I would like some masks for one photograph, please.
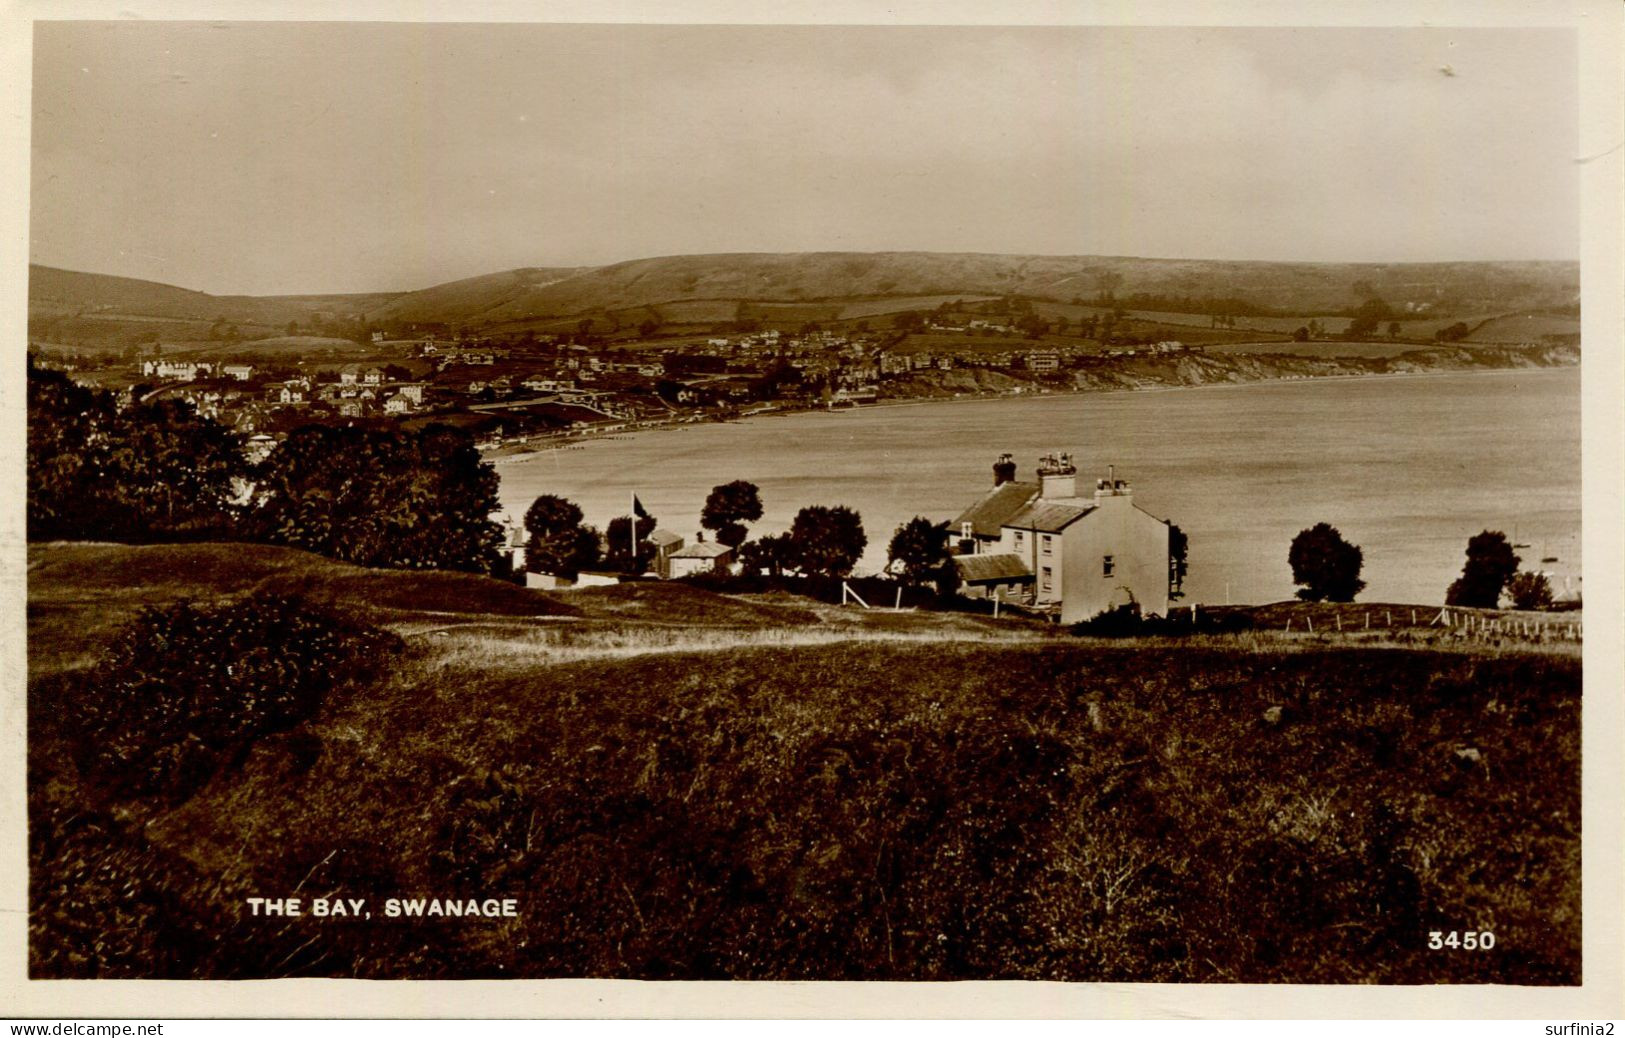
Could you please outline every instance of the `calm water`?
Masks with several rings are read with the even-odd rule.
[[[557,493],[577,502],[596,526],[627,512],[633,490],[664,526],[692,540],[704,498],[714,484],[744,478],[760,486],[766,513],[754,532],[783,532],[804,504],[846,505],[860,511],[871,542],[860,569],[877,569],[895,526],[916,514],[949,520],[991,483],[991,464],[1002,450],[1015,454],[1021,479],[1032,479],[1039,454],[1070,449],[1080,466],[1080,486],[1112,465],[1133,483],[1138,505],[1183,527],[1190,539],[1189,602],[1266,602],[1292,596],[1287,549],[1297,530],[1327,521],[1364,550],[1365,599],[1437,603],[1461,568],[1466,539],[1483,528],[1500,529],[1530,547],[1519,550],[1528,565],[1556,555],[1555,574],[1579,574],[1580,486],[1579,369],[1541,370],[1291,382],[1172,390],[946,402],[803,414],[656,431],[498,461],[504,506],[517,517],[539,493]]]

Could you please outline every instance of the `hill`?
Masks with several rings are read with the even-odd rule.
[[[368,318],[379,321],[432,321],[453,324],[487,324],[545,316],[556,316],[560,311],[548,309],[541,301],[544,289],[580,273],[583,268],[524,268],[455,281],[400,295],[370,311]]]
[[[524,268],[455,281],[411,292],[360,296],[217,297],[157,283],[34,266],[30,276],[30,330],[56,341],[75,341],[116,320],[121,332],[142,331],[141,321],[210,322],[220,317],[255,330],[254,337],[278,333],[290,321],[307,321],[313,312],[364,313],[371,322],[437,323],[478,328],[543,327],[581,317],[605,318],[614,327],[634,326],[648,319],[671,326],[701,325],[750,316],[788,321],[846,319],[958,299],[1014,295],[1064,304],[1110,292],[1126,306],[1165,313],[1181,299],[1197,310],[1217,299],[1280,313],[1292,327],[1316,314],[1344,314],[1374,293],[1396,309],[1414,305],[1419,313],[1483,315],[1571,308],[1579,296],[1578,264],[1558,262],[1501,262],[1409,264],[1312,264],[1109,257],[890,252],[695,255],[641,259],[592,268]],[[1552,326],[1571,327],[1572,315]]]
[[[240,546],[36,545],[30,549],[31,975],[38,977],[540,977],[882,979],[1040,978],[1049,980],[1577,984],[1579,976],[1579,660],[1563,654],[1385,649],[1244,637],[1111,643],[969,617],[845,610],[791,597],[714,595],[680,585],[634,585],[548,596],[478,578],[357,570],[283,550]],[[138,800],[82,781],[72,763],[79,718],[61,709],[120,612],[140,602],[250,596],[277,580],[296,584],[353,617],[388,624],[407,644],[373,685],[334,694],[298,727],[265,737],[180,804]],[[349,919],[252,917],[243,906],[253,897],[361,898],[373,915]],[[385,898],[515,899],[512,918],[386,917]],[[1430,951],[1428,932],[1494,932],[1487,951]]]
[[[1235,298],[1293,313],[1337,312],[1357,305],[1368,290],[1392,303],[1448,301],[1466,309],[1571,305],[1579,295],[1576,263],[1303,264],[1088,256],[1068,257],[899,252],[865,253],[724,254],[643,259],[586,270],[543,284],[532,284],[518,297],[501,277],[464,282],[459,304],[472,310],[471,292],[485,291],[492,303],[480,312],[484,320],[615,311],[681,301],[714,300],[813,301],[903,296],[1020,295],[1053,300],[1092,299],[1107,286],[1122,300],[1139,293],[1158,296]]]

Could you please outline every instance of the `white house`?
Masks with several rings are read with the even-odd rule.
[[[706,541],[703,531],[697,534],[695,543],[677,548],[665,556],[671,579],[699,573],[728,573],[731,569],[733,558],[733,548],[713,541]]]
[[[1146,614],[1167,614],[1171,576],[1169,523],[1135,506],[1129,482],[1116,478],[1114,470],[1081,495],[1070,454],[1048,455],[1040,460],[1037,483],[1015,481],[1015,464],[1006,453],[995,466],[995,485],[953,522],[950,529],[959,536],[955,561],[965,593],[1003,598],[1057,614],[1063,624],[1085,620],[1114,607],[1134,603]]]

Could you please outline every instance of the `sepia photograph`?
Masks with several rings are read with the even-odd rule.
[[[1619,364],[1618,327],[1583,320],[1593,300],[1582,179],[1622,157],[1583,123],[1582,29],[1555,3],[1549,17],[1504,24],[1177,23],[573,21],[82,18],[12,23],[27,47],[26,268],[26,359],[7,378],[27,499],[15,538],[25,722],[26,975],[29,980],[1002,981],[1135,984],[1564,989],[1619,979],[1617,959],[1590,960],[1585,895],[1618,893],[1617,861],[1582,884],[1584,854],[1617,851],[1618,825],[1582,826],[1583,732],[1617,748],[1618,684],[1597,685],[1587,640],[1619,644],[1617,575],[1582,553],[1582,398]],[[1587,562],[1606,610],[1586,622]]]

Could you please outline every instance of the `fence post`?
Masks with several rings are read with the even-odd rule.
[[[897,590],[896,601],[894,607],[894,611],[899,611],[901,607],[901,600],[903,592],[903,588],[900,584]]]
[[[1334,619],[1337,630],[1340,634],[1342,630],[1340,612],[1334,614]]]
[[[1306,622],[1308,633],[1312,634],[1314,630],[1313,626],[1312,617],[1306,616]]]

